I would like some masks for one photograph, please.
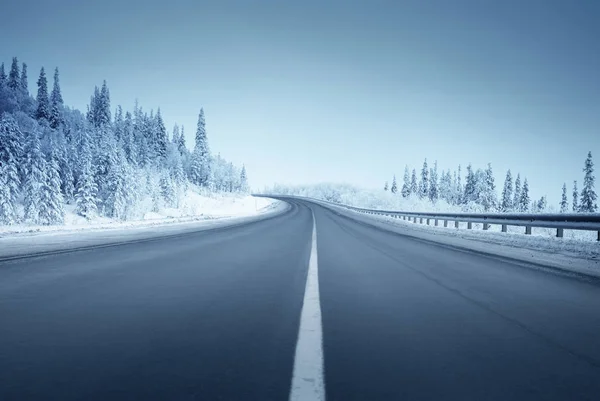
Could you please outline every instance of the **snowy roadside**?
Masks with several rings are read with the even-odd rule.
[[[591,240],[595,233],[571,233],[571,237],[557,238],[550,236],[550,230],[539,229],[531,235],[526,235],[521,232],[500,233],[498,228],[492,228],[488,231],[484,231],[474,225],[474,230],[468,230],[464,227],[458,228],[421,225],[391,217],[372,215],[367,215],[328,203],[321,203],[326,206],[359,221],[401,234],[454,247],[511,259],[541,266],[545,266],[564,271],[600,278],[600,244]]]
[[[20,226],[0,227],[0,259],[9,259],[21,256],[74,249],[84,247],[100,246],[123,242],[141,240],[196,231],[201,231],[245,223],[281,214],[290,208],[288,204],[276,200],[247,196],[229,199],[231,205],[221,203],[221,207],[215,207],[208,209],[206,214],[189,216],[169,217],[161,217],[157,214],[150,215],[144,220],[125,222],[105,221],[109,219],[79,224],[60,226]]]

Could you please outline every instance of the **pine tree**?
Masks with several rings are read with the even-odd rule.
[[[579,194],[577,186],[577,181],[575,180],[573,185],[572,200],[572,208],[573,212],[579,212],[579,207],[578,202]]]
[[[389,188],[388,181],[385,181],[384,186],[384,191],[387,192]]]
[[[502,198],[500,208],[502,212],[510,212],[513,208],[513,194],[512,175],[510,169],[507,172],[503,189],[502,194]]]
[[[173,132],[171,142],[177,146],[178,143],[180,138],[180,132],[179,127],[176,123],[173,128]]]
[[[411,194],[410,175],[408,166],[405,166],[405,168],[403,180],[403,185],[401,191],[402,197],[406,198]]]
[[[21,86],[20,74],[19,70],[18,59],[15,57],[13,57],[12,62],[11,69],[9,73],[8,81],[7,85],[15,94],[20,90]]]
[[[63,109],[64,105],[60,87],[59,76],[59,71],[56,67],[54,74],[54,78],[53,89],[51,93],[50,100],[50,126],[54,129],[58,128],[63,122]]]
[[[5,71],[5,67],[4,63],[1,63],[0,66],[0,87],[7,83],[7,76]]]
[[[396,177],[394,174],[391,188],[391,193],[396,194],[398,190],[396,178]]]
[[[517,176],[515,180],[515,185],[513,203],[513,208],[516,212],[520,210],[521,194],[522,193],[521,180],[520,174],[517,174]]]
[[[244,165],[243,164],[242,169],[240,175],[240,191],[243,193],[247,193],[249,190],[247,175],[246,170]]]
[[[46,179],[42,185],[40,199],[41,197],[39,216],[40,223],[46,225],[60,224],[64,223],[64,212],[63,205],[64,201],[60,190],[61,184],[57,159],[55,154],[52,151],[46,164]]]
[[[37,105],[36,118],[39,120],[50,120],[50,107],[49,102],[47,85],[47,81],[45,73],[43,66],[41,69],[39,78],[37,82],[38,88],[37,97],[38,107]]]
[[[125,115],[123,125],[122,139],[123,147],[127,161],[131,164],[137,164],[137,160],[136,153],[137,155],[135,138],[133,121],[132,116],[130,112],[126,112]]]
[[[210,154],[205,127],[204,112],[202,108],[199,115],[196,136],[196,142],[193,154],[192,155],[192,162],[190,168],[190,180],[197,185],[207,187],[209,186],[209,180],[211,175],[210,166]]]
[[[168,142],[166,129],[162,118],[160,108],[159,108],[156,115],[156,138],[155,147],[156,145],[155,151],[156,155],[160,158],[160,162],[164,162],[166,158],[167,152],[167,142]]]
[[[527,179],[525,177],[523,184],[523,185],[520,196],[519,207],[519,212],[527,212],[529,209],[530,205],[529,188]]]
[[[439,196],[438,181],[438,170],[437,161],[435,161],[434,165],[434,169],[433,167],[430,172],[429,193],[429,197],[430,201],[434,203],[438,200]]]
[[[480,202],[484,208],[485,211],[495,210],[497,206],[497,196],[496,191],[495,180],[493,174],[491,163],[488,163],[487,169],[484,171],[482,183],[483,187],[481,191],[480,197]]]
[[[173,207],[176,203],[175,192],[171,178],[166,170],[161,174],[160,185],[160,190],[162,198],[164,202],[167,207]]]
[[[36,224],[41,224],[40,216],[41,206],[41,193],[43,185],[47,182],[48,178],[46,175],[46,164],[41,151],[39,138],[37,132],[31,132],[28,136],[28,141],[26,149],[25,183],[24,188],[24,205],[25,219],[30,222]]]
[[[28,96],[29,95],[28,86],[28,82],[27,65],[26,63],[22,63],[22,69],[20,79],[20,88],[24,96]]]
[[[112,120],[111,115],[110,98],[110,94],[107,83],[104,79],[102,87],[98,95],[97,104],[98,109],[97,112],[97,126],[109,126]]]
[[[83,133],[80,153],[81,167],[77,188],[76,197],[76,210],[78,214],[89,219],[97,215],[98,210],[96,196],[97,198],[97,190],[92,163],[91,145],[89,136],[85,130]]]
[[[456,193],[455,200],[455,204],[462,204],[463,202],[463,192],[464,190],[462,185],[461,166],[461,165],[458,166],[457,179]]]
[[[537,211],[540,212],[540,213],[545,211],[547,207],[547,200],[546,196],[542,196],[538,202],[537,203]]]
[[[476,179],[470,163],[467,167],[467,173],[463,199],[463,204],[467,204],[471,202],[475,202],[477,200],[476,195]]]
[[[566,213],[568,210],[568,205],[567,190],[566,183],[564,183],[562,189],[562,195],[560,205],[560,212],[562,213]]]
[[[180,153],[182,156],[186,154],[187,150],[185,137],[184,130],[184,126],[181,126],[181,130],[178,142],[178,149]]]
[[[411,180],[411,184],[410,188],[411,194],[418,194],[418,189],[417,178],[416,169],[413,169],[412,172]]]
[[[429,171],[427,163],[427,159],[425,159],[421,172],[421,177],[419,185],[419,191],[418,193],[420,198],[422,199],[427,197],[429,192]]]
[[[4,224],[15,224],[18,220],[16,207],[21,191],[21,179],[20,162],[22,158],[23,151],[22,146],[22,134],[16,122],[12,116],[8,114],[4,114],[0,119],[0,172],[3,177],[2,182],[2,198],[0,206],[0,222],[4,222]]]
[[[581,199],[579,209],[582,212],[589,213],[593,213],[597,211],[597,195],[595,192],[595,186],[594,165],[592,159],[592,154],[590,150],[586,159],[583,171],[585,174],[583,187],[581,193]]]

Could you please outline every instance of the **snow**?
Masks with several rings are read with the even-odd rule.
[[[74,206],[69,206],[65,215],[65,225],[57,226],[40,226],[26,225],[0,226],[0,259],[43,252],[49,252],[88,246],[99,246],[117,242],[137,240],[233,225],[268,217],[284,212],[289,206],[283,202],[265,198],[228,194],[203,195],[190,191],[186,196],[181,209],[163,209],[156,213],[146,213],[143,220],[131,221],[117,221],[103,216],[88,220],[74,213]]]

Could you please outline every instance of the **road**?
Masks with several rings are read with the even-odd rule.
[[[0,400],[287,400],[290,396],[310,257],[315,220],[325,393],[327,400],[597,400],[600,393],[600,289],[598,284],[525,267],[498,258],[451,249],[382,230],[307,201],[289,200],[293,207],[283,215],[239,226],[102,248],[0,262]]]

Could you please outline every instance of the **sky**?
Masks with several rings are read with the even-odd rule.
[[[425,158],[443,169],[471,163],[477,169],[492,163],[500,193],[507,168],[529,179],[532,197],[546,195],[552,204],[558,203],[563,182],[582,181],[584,161],[588,151],[600,157],[600,11],[600,1],[568,0],[397,0],[393,1],[283,0],[180,0],[160,1],[0,0],[2,13],[0,59],[9,65],[13,55],[29,65],[30,90],[34,91],[39,68],[60,68],[63,96],[67,104],[84,110],[95,85],[108,81],[113,108],[119,104],[131,111],[136,99],[145,110],[160,108],[169,129],[176,123],[185,126],[188,145],[192,145],[199,108],[204,107],[210,148],[237,164],[245,163],[252,186],[257,189],[274,183],[297,184],[341,182],[379,189],[396,174],[401,181],[405,164],[419,170]]]

